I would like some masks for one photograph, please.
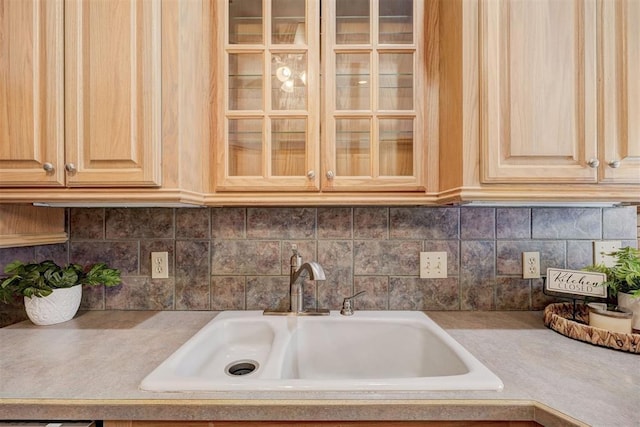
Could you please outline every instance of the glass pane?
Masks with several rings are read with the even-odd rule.
[[[336,54],[336,109],[341,110],[370,110],[370,57],[368,53],[363,54]]]
[[[277,176],[302,176],[306,174],[305,168],[307,128],[306,119],[302,118],[300,119],[276,119],[272,120],[272,152],[271,156],[272,160],[272,175]]]
[[[336,44],[366,44],[370,43],[370,7],[369,0],[337,0],[336,7]]]
[[[370,119],[336,119],[336,175],[343,176],[371,176],[370,157],[370,145],[371,141],[370,132]]]
[[[301,45],[306,44],[305,23],[305,0],[272,0],[272,43],[277,44],[292,44]]]
[[[414,157],[413,152],[414,141],[413,124],[413,119],[379,119],[379,125],[380,163],[379,167],[381,176],[413,176],[413,161]]]
[[[263,35],[262,0],[229,0],[229,44],[263,44]]]
[[[263,110],[262,91],[262,67],[263,65],[262,54],[229,54],[229,110]]]
[[[383,110],[413,110],[413,53],[381,53],[379,56],[379,108]]]
[[[306,74],[307,62],[306,54],[300,53],[276,53],[272,55],[271,65],[272,110],[306,110],[307,106],[307,92],[306,88],[307,76]]]
[[[230,119],[228,122],[229,132],[228,136],[229,166],[229,176],[262,176],[262,159],[263,123],[262,119]]]
[[[379,44],[409,44],[413,43],[413,0],[380,0],[379,7]]]

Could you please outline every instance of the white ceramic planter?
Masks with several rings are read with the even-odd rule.
[[[620,292],[618,294],[618,305],[633,311],[632,328],[636,330],[640,330],[640,297],[635,298],[629,294]]]
[[[617,333],[628,334],[632,332],[632,313],[631,311],[621,307],[608,307],[606,303],[588,303],[589,313],[588,317],[590,326]]]
[[[45,297],[24,297],[25,309],[30,320],[37,325],[51,325],[64,322],[72,319],[78,310],[80,305],[82,294],[82,286],[78,285],[73,287],[56,289],[49,295]]]

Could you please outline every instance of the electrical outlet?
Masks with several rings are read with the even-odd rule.
[[[540,278],[540,256],[539,252],[522,252],[522,270],[523,278],[525,279]]]
[[[447,252],[420,252],[420,278],[447,278]]]
[[[168,252],[151,252],[151,278],[168,278]]]
[[[615,257],[606,254],[616,251],[621,248],[621,241],[594,241],[594,264],[603,264],[608,267],[612,267],[615,266],[616,261]]]

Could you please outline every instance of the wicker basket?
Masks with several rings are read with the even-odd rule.
[[[582,303],[575,306],[575,320],[573,320],[574,303],[555,303],[547,306],[544,311],[544,324],[551,329],[567,337],[599,346],[632,353],[640,354],[640,334],[636,333],[626,334],[613,332],[603,329],[592,327],[588,325],[588,307]]]

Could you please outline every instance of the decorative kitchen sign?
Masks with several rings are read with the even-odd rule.
[[[578,270],[569,270],[563,269],[547,268],[547,278],[545,286],[549,291],[579,295],[602,298],[607,298],[607,287],[602,285],[606,280],[606,275],[603,273],[589,272]]]

